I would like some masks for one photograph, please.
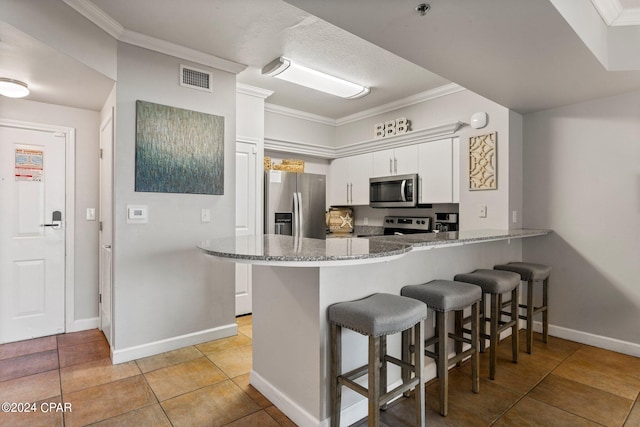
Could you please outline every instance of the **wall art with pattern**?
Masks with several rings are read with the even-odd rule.
[[[140,192],[183,193],[224,195],[224,117],[137,100],[136,105],[136,148],[135,171],[135,191]]]
[[[469,140],[469,190],[492,190],[497,189],[497,133],[495,132],[489,134],[471,137]]]

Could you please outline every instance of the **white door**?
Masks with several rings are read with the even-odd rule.
[[[99,289],[100,295],[99,299],[100,327],[110,344],[113,344],[112,335],[112,239],[112,215],[113,161],[113,110],[101,125],[100,142],[100,181],[99,240],[100,249],[99,268]]]
[[[257,150],[255,144],[238,141],[236,145],[236,236],[256,234],[257,230],[256,222],[257,216]],[[245,264],[236,264],[236,315],[252,313],[252,274],[251,265]]]
[[[65,135],[58,136],[50,132],[0,126],[0,223],[0,343],[10,342],[64,332],[65,262]]]

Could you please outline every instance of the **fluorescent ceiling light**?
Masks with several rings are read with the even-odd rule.
[[[13,98],[19,98],[27,96],[29,93],[28,85],[25,83],[20,81],[7,78],[0,78],[0,95],[2,95]]]
[[[262,69],[262,74],[274,77],[337,96],[350,99],[358,98],[364,96],[370,92],[369,88],[320,72],[293,62],[289,59],[284,57],[280,57],[271,62]]]

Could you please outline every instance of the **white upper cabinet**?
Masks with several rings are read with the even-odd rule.
[[[448,138],[424,143],[418,145],[418,172],[420,181],[419,184],[419,203],[459,203],[459,138]]]
[[[329,205],[369,205],[369,179],[372,175],[373,169],[373,157],[372,152],[358,155],[340,158],[333,160],[330,167],[328,193],[327,198]]]
[[[418,150],[416,145],[411,145],[392,149],[377,151],[373,153],[373,176],[377,177],[382,176],[400,175],[418,172]]]

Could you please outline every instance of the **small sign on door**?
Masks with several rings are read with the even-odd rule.
[[[39,182],[43,181],[43,150],[36,150],[16,148],[15,153],[15,173],[16,181],[30,181]]]

